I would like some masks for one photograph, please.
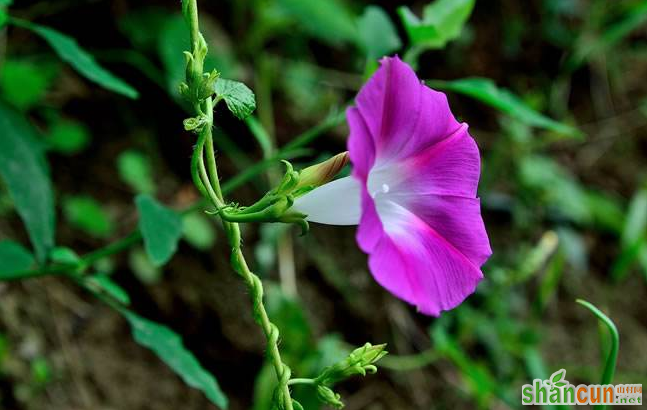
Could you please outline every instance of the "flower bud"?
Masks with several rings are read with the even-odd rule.
[[[337,382],[348,378],[354,375],[360,375],[364,376],[368,373],[375,373],[377,370],[375,363],[387,354],[386,349],[386,344],[382,344],[374,346],[367,342],[365,345],[352,351],[347,358],[325,369],[317,379],[318,382],[324,384],[333,384]]]
[[[342,169],[349,161],[349,156],[347,150],[345,152],[338,154],[327,160],[318,164],[303,169],[299,174],[299,182],[296,189],[305,188],[315,188],[331,181]]]
[[[328,387],[320,384],[321,385],[317,385],[317,396],[320,401],[333,407],[337,409],[341,409],[345,406],[341,400],[341,395],[336,393]]]

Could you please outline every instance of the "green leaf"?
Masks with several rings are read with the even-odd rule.
[[[612,277],[616,280],[620,280],[624,279],[635,261],[642,261],[647,250],[647,188],[642,188],[635,193],[629,204],[621,234],[621,249],[620,253],[612,267]]]
[[[0,104],[0,175],[4,180],[14,203],[16,209],[26,226],[38,260],[44,262],[47,254],[54,244],[55,220],[53,193],[42,146],[38,141],[33,128],[25,119],[4,105]]]
[[[63,213],[68,222],[92,236],[102,238],[109,236],[113,231],[114,227],[113,223],[109,216],[100,203],[93,198],[85,195],[83,196],[74,196],[68,197],[63,200]]]
[[[0,89],[5,100],[19,110],[24,111],[28,110],[40,102],[55,78],[57,69],[51,64],[38,64],[27,61],[10,59],[3,62],[0,68]]]
[[[355,42],[358,36],[357,28],[354,17],[352,13],[344,2],[339,0],[327,0],[324,6],[318,2],[314,1],[292,0],[278,0],[278,3],[285,12],[299,23],[302,28],[311,34],[334,45],[338,45],[345,41],[350,42]]]
[[[622,243],[624,247],[632,244],[645,235],[647,235],[647,188],[642,188],[636,192],[631,200],[626,216],[622,236]]]
[[[191,352],[186,349],[180,336],[167,327],[143,318],[132,312],[124,309],[122,313],[130,323],[134,339],[143,346],[150,349],[191,387],[201,390],[212,403],[221,408],[227,408],[228,400],[220,389],[217,380],[202,366]]]
[[[138,248],[131,251],[129,255],[129,265],[136,277],[144,284],[154,284],[158,282],[162,276],[162,269],[153,265],[147,253],[141,248]]]
[[[130,305],[130,298],[127,292],[120,286],[111,279],[109,275],[103,274],[98,274],[87,278],[86,282],[91,288],[95,288],[100,291],[104,292],[119,302],[124,305]]]
[[[0,242],[0,281],[10,277],[15,279],[14,274],[26,271],[33,265],[34,259],[31,253],[21,245],[12,241],[4,240]]]
[[[117,159],[117,167],[120,178],[134,190],[139,193],[153,194],[156,188],[151,165],[149,158],[137,151],[133,150],[128,150],[120,154]]]
[[[86,148],[90,141],[90,133],[86,126],[76,121],[66,120],[62,120],[57,122],[51,127],[46,141],[50,149],[61,154],[70,155],[76,154]]]
[[[136,197],[135,201],[139,212],[140,217],[139,226],[143,236],[146,251],[155,266],[162,266],[171,258],[176,251],[178,246],[178,242],[182,235],[182,221],[179,214],[157,202],[154,198],[145,194],[141,194]]]
[[[65,247],[55,247],[50,253],[50,258],[53,262],[74,265],[78,265],[81,261],[81,259],[75,251],[69,248]]]
[[[427,81],[427,85],[440,90],[456,92],[475,99],[500,111],[528,125],[552,131],[559,134],[579,139],[583,136],[582,132],[573,126],[558,122],[543,115],[529,107],[518,97],[506,89],[497,87],[493,81],[489,79],[476,77],[467,78],[450,81],[434,80]]]
[[[221,78],[216,81],[215,88],[215,92],[218,97],[224,99],[229,110],[239,119],[244,119],[250,115],[255,110],[256,106],[255,95],[246,85],[238,81],[223,79]]]
[[[79,46],[75,39],[48,27],[35,24],[22,20],[12,19],[12,22],[37,34],[47,41],[59,56],[63,60],[69,63],[79,73],[94,82],[107,89],[134,99],[138,98],[139,94],[134,88],[99,65],[92,56]]]
[[[395,51],[401,48],[402,44],[397,31],[387,13],[379,6],[370,5],[364,11],[363,15],[359,18],[358,23],[360,44],[365,49],[368,60],[373,60],[378,59]]]
[[[205,251],[212,248],[216,239],[216,232],[212,222],[209,218],[202,214],[196,213],[189,213],[184,216],[182,220],[183,224],[183,233],[184,239],[197,249]]]
[[[423,11],[423,16],[422,20],[415,16],[411,10],[405,6],[398,8],[398,13],[410,39],[411,43],[415,46],[422,46],[433,49],[443,48],[448,42],[458,37],[464,26],[470,16],[476,0],[436,0],[425,7]]]

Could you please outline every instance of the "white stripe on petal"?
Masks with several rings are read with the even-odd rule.
[[[333,225],[358,225],[361,215],[361,204],[360,195],[361,189],[360,182],[351,176],[335,180],[319,187],[296,199],[292,209],[307,215],[307,221]]]

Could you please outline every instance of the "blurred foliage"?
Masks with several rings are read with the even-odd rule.
[[[518,408],[518,388],[533,378],[545,378],[562,366],[586,383],[598,383],[603,366],[592,362],[578,367],[551,350],[567,333],[583,351],[590,347],[576,322],[595,329],[587,316],[574,313],[574,297],[585,297],[619,318],[617,322],[629,349],[645,337],[638,326],[647,276],[647,195],[644,161],[646,41],[647,2],[643,0],[549,0],[527,3],[435,0],[401,6],[337,0],[325,3],[295,0],[258,0],[207,5],[201,19],[210,49],[206,70],[216,68],[223,77],[248,84],[241,102],[241,116],[251,113],[252,89],[258,106],[245,125],[233,125],[225,109],[216,111],[219,156],[233,160],[224,169],[233,186],[252,180],[234,196],[245,202],[270,186],[278,158],[300,156],[303,166],[344,149],[345,130],[330,130],[343,121],[343,109],[383,56],[398,53],[419,69],[429,86],[445,91],[462,120],[468,122],[484,156],[480,194],[495,254],[484,268],[485,279],[467,303],[435,320],[427,320],[392,307],[367,281],[366,269],[341,235],[321,229],[287,246],[288,228],[266,224],[243,233],[267,284],[268,313],[282,331],[281,349],[294,373],[306,379],[347,356],[351,349],[344,339],[383,338],[395,354],[383,362],[390,371],[372,388],[389,409],[403,404],[418,409],[420,394],[429,406],[460,408]],[[0,59],[0,278],[12,279],[46,260],[87,271],[81,285],[101,298],[132,306],[174,326],[163,326],[130,312],[124,313],[139,343],[154,351],[191,385],[202,389],[213,403],[222,404],[225,399],[210,371],[234,394],[232,408],[268,409],[276,379],[271,367],[256,355],[251,374],[224,379],[221,364],[236,367],[223,358],[237,342],[222,323],[203,323],[213,314],[196,288],[204,287],[212,299],[214,275],[195,283],[198,272],[224,270],[223,243],[210,216],[196,212],[178,212],[195,198],[186,192],[189,139],[165,120],[181,109],[178,87],[185,75],[182,51],[188,49],[188,32],[178,8],[137,3],[115,6],[110,39],[65,35],[87,31],[70,17],[79,5],[71,3],[45,12],[17,3],[4,12],[10,2],[0,0],[0,19],[8,44]],[[9,379],[21,403],[35,401],[45,386],[58,380],[60,364],[41,353],[22,357],[29,368],[15,371],[15,335],[0,328],[0,393]],[[217,305],[223,320],[242,320],[236,299],[246,296],[238,288]],[[645,361],[619,365],[617,381],[644,383]],[[285,274],[286,266],[297,268],[298,298],[276,281],[275,271]],[[295,385],[295,396],[308,410],[321,408],[314,389]],[[115,238],[125,238],[124,259],[93,248]],[[131,227],[144,239],[143,248],[125,234]],[[146,111],[121,96],[141,98]],[[229,386],[254,377],[253,400],[250,385]],[[62,31],[25,21],[46,21]],[[185,345],[172,328],[187,334]],[[118,94],[99,93],[95,84]],[[87,321],[85,310],[73,320]],[[200,347],[200,354],[189,353],[188,348]],[[410,393],[421,386],[431,392]]]

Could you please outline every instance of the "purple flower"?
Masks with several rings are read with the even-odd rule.
[[[467,124],[457,122],[450,110],[445,95],[423,85],[411,68],[397,57],[383,59],[379,69],[360,91],[356,99],[356,106],[348,109],[347,117],[350,128],[348,147],[353,168],[352,176],[339,179],[319,187],[296,200],[294,208],[308,215],[308,221],[340,225],[358,224],[357,241],[361,249],[369,255],[368,265],[376,281],[396,296],[416,306],[421,313],[438,316],[441,311],[454,308],[473,292],[483,276],[480,267],[492,253],[480,211],[480,202],[476,196],[480,170],[480,160],[477,145],[468,132]]]

